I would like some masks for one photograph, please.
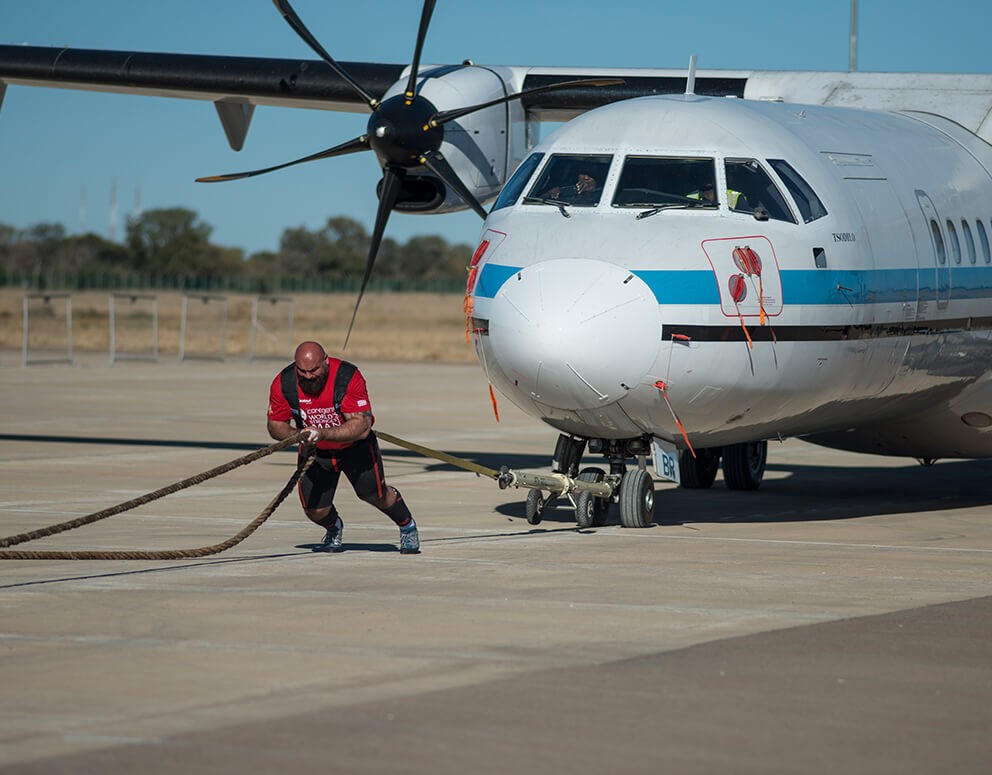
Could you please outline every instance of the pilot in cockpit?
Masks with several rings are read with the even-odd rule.
[[[716,204],[715,187],[712,182],[707,182],[697,190],[685,195],[690,199],[696,199]],[[728,206],[733,210],[747,209],[747,199],[741,192],[728,188],[726,192],[727,196]]]
[[[597,205],[601,192],[601,187],[598,181],[587,171],[581,171],[577,174],[575,185],[555,186],[544,192],[543,196],[548,199],[557,200],[570,204],[585,205]]]

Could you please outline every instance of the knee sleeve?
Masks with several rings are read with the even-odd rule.
[[[392,488],[396,496],[396,500],[392,506],[386,509],[381,509],[396,525],[401,526],[406,524],[412,519],[412,515],[410,511],[398,490]]]

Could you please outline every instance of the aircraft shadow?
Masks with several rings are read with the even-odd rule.
[[[992,505],[992,478],[987,460],[942,461],[927,468],[911,462],[899,467],[856,467],[809,466],[774,463],[767,465],[768,473],[786,473],[784,477],[767,478],[758,491],[728,491],[720,476],[710,490],[666,488],[655,493],[655,522],[667,525],[695,522],[772,522],[830,520],[896,513],[931,511]],[[260,448],[257,444],[207,441],[0,433],[0,441],[216,449],[251,451]],[[549,455],[445,450],[454,455],[497,471],[502,466],[520,470],[550,471]],[[498,513],[511,518],[525,519],[526,489],[507,491],[508,500],[495,508]],[[558,498],[544,510],[542,522],[574,523],[574,511],[566,498]],[[384,444],[383,455],[386,460],[424,460],[418,453]],[[434,472],[463,470],[443,461],[429,462],[424,470]],[[277,465],[295,466],[295,457],[280,454]],[[619,523],[616,504],[611,504],[607,524]],[[395,551],[395,546],[362,546],[365,551]],[[294,453],[292,448],[281,452]]]
[[[965,461],[945,461],[926,468],[914,463],[899,468],[879,467],[862,468],[768,464],[767,473],[786,473],[784,478],[766,478],[757,491],[735,491],[727,489],[720,476],[709,490],[670,488],[655,490],[655,523],[663,525],[714,522],[752,523],[835,520],[903,513],[914,513],[992,505],[992,480],[988,461],[970,460]],[[542,522],[574,523],[574,511],[566,498],[559,498],[543,510]],[[518,490],[515,499],[496,507],[497,512],[509,517],[524,519],[526,490]],[[619,524],[618,506],[611,504],[607,524]]]
[[[190,448],[228,450],[243,452],[252,452],[265,446],[265,444],[230,442],[159,439],[85,436],[85,437],[56,435],[0,433],[0,441],[36,443],[77,444],[178,448]],[[543,455],[443,450],[449,454],[463,458],[473,463],[496,470],[505,465],[512,469],[542,468],[550,466],[550,455]],[[421,454],[381,442],[380,446],[384,459],[419,460],[425,459]],[[433,472],[463,470],[449,463],[437,461],[427,465],[426,470]],[[293,453],[295,459],[296,448],[290,447],[275,454]],[[288,466],[295,465],[293,460],[283,459],[281,463]]]

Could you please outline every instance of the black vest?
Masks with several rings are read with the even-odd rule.
[[[283,395],[290,407],[293,421],[298,429],[303,427],[300,409],[298,390],[298,384],[295,372],[295,363],[287,366],[280,372],[280,384]],[[335,412],[339,412],[348,387],[357,369],[352,363],[341,360],[335,377],[333,399]]]

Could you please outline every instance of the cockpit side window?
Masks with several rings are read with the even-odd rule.
[[[780,178],[792,196],[805,223],[809,223],[827,215],[827,211],[813,189],[795,169],[785,161],[780,159],[768,159],[768,162]]]
[[[727,158],[725,162],[728,204],[731,210],[737,212],[751,213],[760,218],[766,213],[769,219],[797,223],[783,196],[762,166],[754,159],[733,159]]]
[[[651,157],[629,156],[625,160],[616,191],[612,203],[614,207],[648,208],[692,204],[695,200],[713,204],[716,180],[714,159],[694,157]]]
[[[544,157],[544,153],[533,153],[521,163],[504,186],[493,207],[492,212],[512,205],[516,202],[534,171]]]
[[[599,203],[604,183],[612,161],[612,155],[576,155],[556,154],[551,157],[529,194],[529,198],[544,201],[549,201],[576,206],[594,206]]]

